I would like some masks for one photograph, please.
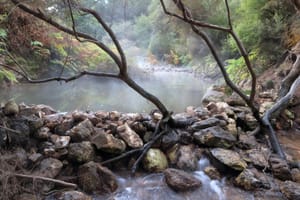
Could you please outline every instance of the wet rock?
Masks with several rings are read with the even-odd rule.
[[[72,142],[79,142],[86,141],[90,140],[90,136],[91,137],[94,130],[93,124],[89,121],[91,120],[86,119],[77,125],[72,128],[71,130],[67,131],[67,136],[68,134],[71,138]]]
[[[65,192],[60,192],[53,194],[55,195],[50,195],[50,196],[45,198],[45,200],[51,200],[55,199],[62,200],[92,200],[92,197],[89,196],[79,191],[63,191]],[[30,199],[25,199],[28,200]],[[32,199],[34,199],[33,197]]]
[[[126,122],[124,125],[118,127],[118,133],[121,138],[126,142],[129,147],[135,148],[139,148],[143,146],[143,142],[142,140],[137,133],[130,128]]]
[[[244,153],[246,153],[246,156],[250,163],[251,162],[256,168],[261,169],[267,169],[269,168],[269,164],[267,158],[267,153],[269,153],[265,151],[260,149],[250,149],[252,150],[248,150]]]
[[[194,140],[194,141],[200,145],[202,145],[210,147],[214,147],[229,148],[235,144],[236,140],[236,138],[231,134],[220,127],[218,126],[214,126],[216,127],[212,127],[204,129],[193,134]]]
[[[160,172],[164,170],[168,167],[168,163],[167,159],[165,155],[161,150],[157,149],[151,148],[146,154],[143,160],[143,165],[144,169],[150,172]]]
[[[236,139],[238,135],[238,131],[237,127],[236,122],[234,119],[230,118],[227,120],[228,123],[226,127],[223,129],[227,130],[231,135],[233,135]]]
[[[12,132],[12,131],[7,132],[7,141],[8,141],[10,146],[16,145],[20,145],[24,147],[26,147],[29,141],[30,129],[26,120],[22,118],[13,118],[15,119],[11,119],[8,123],[9,123],[9,128],[10,128],[16,131]]]
[[[167,133],[162,137],[161,141],[161,145],[163,149],[167,149],[171,147],[179,141],[179,138],[176,132],[175,131],[171,131]]]
[[[131,126],[132,130],[139,134],[139,135],[143,135],[147,132],[147,128],[142,124],[144,123],[138,122],[134,122]]]
[[[64,115],[63,113],[55,113],[57,114],[48,115],[44,116],[44,122],[45,126],[49,128],[51,130],[55,130],[55,127],[59,125],[63,119]]]
[[[34,175],[42,176],[43,177],[54,178],[60,173],[63,166],[62,162],[60,160],[52,158],[47,158],[42,160],[38,168],[34,171]]]
[[[13,99],[10,100],[5,104],[3,109],[3,113],[8,116],[11,115],[15,115],[19,113],[19,107]]]
[[[291,172],[288,165],[286,161],[280,158],[276,155],[275,156],[274,154],[270,156],[269,161],[274,177],[275,177],[279,179],[284,181],[285,180],[292,180],[292,177]]]
[[[86,141],[85,142],[77,143],[72,143],[69,145],[68,152],[68,158],[73,161],[80,163],[83,163],[88,162],[93,160],[95,155],[94,149],[91,143]]]
[[[50,138],[52,142],[55,146],[55,148],[64,148],[68,147],[69,144],[71,139],[70,136],[61,136],[53,134]]]
[[[281,184],[280,189],[283,194],[284,194],[287,199],[292,200],[300,200],[300,184],[298,183],[297,183],[290,181],[285,181],[285,182]]]
[[[175,144],[175,145],[167,150],[166,155],[168,159],[170,164],[173,165],[175,165],[177,163],[179,151],[180,146],[179,144]]]
[[[186,191],[195,189],[201,186],[201,181],[194,177],[194,176],[183,171],[171,168],[167,168],[169,169],[164,170],[165,180],[169,187],[176,191]]]
[[[114,153],[118,154],[124,152],[126,148],[126,145],[124,141],[120,139],[115,138],[112,134],[106,133],[105,133],[103,129],[95,129],[96,133],[96,135],[92,137],[91,142],[95,145],[98,150],[102,150],[102,151],[110,153]]]
[[[217,180],[221,179],[221,175],[217,169],[215,167],[211,166],[207,166],[206,168],[205,166],[204,173],[212,179],[217,179]]]
[[[46,140],[50,137],[52,133],[51,133],[49,128],[47,127],[43,127],[41,128],[34,134],[35,138],[39,139],[40,140]]]
[[[178,150],[178,157],[177,159],[176,166],[180,169],[192,171],[196,170],[198,166],[198,161],[199,159],[197,154],[196,147],[193,145],[181,145]]]
[[[193,123],[192,126],[191,126],[194,131],[197,131],[207,128],[219,125],[224,126],[226,125],[226,122],[222,120],[220,120],[216,118],[208,118],[208,119]]]
[[[211,159],[213,166],[214,164],[216,168],[222,172],[226,173],[227,171],[229,172],[231,168],[231,171],[243,171],[247,166],[247,164],[241,157],[238,153],[231,150],[224,149],[220,148],[215,148],[209,151],[209,155]]]
[[[254,190],[260,188],[270,189],[270,185],[267,183],[265,183],[258,177],[249,169],[246,169],[238,175],[239,176],[235,178],[235,184],[240,187],[246,190]]]
[[[80,188],[84,191],[88,193],[98,193],[102,194],[107,193],[111,193],[115,191],[118,187],[117,180],[115,176],[108,168],[104,167],[99,164],[92,161],[91,161],[79,167],[78,172],[78,181]]]

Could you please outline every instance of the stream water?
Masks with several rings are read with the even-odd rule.
[[[252,194],[241,190],[237,188],[231,187],[226,184],[225,178],[221,180],[211,180],[203,171],[205,167],[209,165],[209,161],[205,158],[201,158],[198,163],[198,170],[192,173],[197,178],[202,181],[202,186],[196,190],[185,192],[178,193],[169,188],[165,183],[163,174],[159,173],[147,175],[142,175],[135,178],[128,177],[127,173],[120,175],[118,179],[119,183],[119,187],[116,192],[108,196],[95,196],[93,200],[100,200],[104,199],[109,200],[243,200],[255,200]]]

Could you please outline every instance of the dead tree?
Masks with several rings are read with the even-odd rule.
[[[176,18],[190,25],[193,32],[203,39],[209,48],[214,58],[217,63],[220,70],[227,85],[245,101],[247,105],[251,110],[254,116],[260,125],[260,130],[264,130],[268,133],[271,146],[274,152],[278,154],[281,158],[285,158],[284,153],[280,145],[276,134],[268,122],[268,120],[262,120],[259,114],[259,110],[258,106],[255,102],[256,86],[256,77],[247,52],[245,48],[235,32],[234,33],[231,17],[230,9],[229,5],[228,0],[225,0],[225,3],[227,14],[228,27],[225,27],[208,23],[200,21],[194,18],[192,13],[186,5],[182,0],[172,0],[174,4],[177,8],[180,14],[175,13],[169,11],[166,5],[164,0],[160,0],[160,2],[165,14]],[[208,29],[220,31],[227,33],[233,38],[240,53],[244,60],[252,81],[251,90],[250,96],[248,96],[235,84],[232,81],[229,77],[224,65],[213,43],[208,35],[206,34],[205,29]]]

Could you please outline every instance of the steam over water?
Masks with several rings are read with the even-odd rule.
[[[42,84],[22,84],[0,91],[0,102],[4,102],[11,98],[15,98],[17,102],[28,104],[46,104],[52,106],[54,109],[62,111],[71,111],[76,109],[81,110],[117,110],[123,112],[148,112],[156,107],[153,104],[144,99],[120,80],[99,77],[85,77],[69,83],[64,83],[54,82]],[[172,68],[156,68],[144,71],[140,74],[133,77],[133,79],[151,93],[155,95],[166,105],[168,109],[178,113],[184,111],[187,106],[191,105],[196,107],[201,105],[201,100],[207,88],[212,84],[197,77],[193,73],[182,70],[175,70]]]

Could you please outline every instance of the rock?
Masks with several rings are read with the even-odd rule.
[[[214,126],[216,127],[212,127],[204,129],[193,134],[194,140],[194,141],[200,145],[202,145],[210,147],[214,147],[229,148],[235,144],[236,140],[236,138],[231,134],[220,127],[218,126]]]
[[[43,127],[41,128],[34,134],[35,138],[39,139],[40,140],[46,140],[50,137],[52,133],[51,133],[49,128],[47,127]]]
[[[164,170],[165,180],[169,187],[176,191],[186,191],[195,189],[201,186],[201,181],[194,177],[194,176],[183,171],[171,168],[167,168],[169,169]]]
[[[74,124],[74,119],[72,118],[68,118],[68,117],[64,119],[56,126],[55,127],[54,132],[55,134],[63,136],[67,134],[65,133],[72,128]]]
[[[143,146],[143,142],[142,140],[137,133],[130,128],[126,122],[124,125],[120,126],[117,128],[119,136],[126,142],[129,147],[135,148],[139,148]]]
[[[217,91],[210,89],[208,90],[207,90],[202,99],[202,103],[204,106],[211,102],[219,102],[223,101],[225,94],[222,92]]]
[[[38,153],[34,153],[30,155],[28,159],[29,159],[30,162],[35,163],[42,159],[43,158],[42,154]]]
[[[94,149],[91,143],[86,141],[79,143],[72,143],[69,145],[68,152],[68,158],[73,161],[80,163],[83,163],[88,162],[93,160],[95,155]]]
[[[270,189],[270,185],[267,183],[265,183],[258,178],[260,177],[255,176],[255,175],[251,170],[247,169],[246,169],[240,173],[235,179],[235,185],[236,185],[246,190],[254,190],[260,188]]]
[[[253,117],[253,115],[249,113],[242,112],[238,114],[237,113],[237,118],[236,120],[237,126],[241,127],[243,131],[252,131],[256,129],[258,125],[258,124],[257,120]]]
[[[31,132],[35,132],[39,129],[44,125],[44,120],[42,118],[35,116],[37,115],[32,115],[30,116],[24,116],[24,118],[27,122],[29,126]]]
[[[274,104],[273,100],[272,102],[263,102],[260,106],[259,112],[262,114],[264,113],[274,105]]]
[[[196,147],[192,144],[190,145],[181,145],[178,150],[178,156],[177,160],[176,165],[179,169],[185,170],[192,171],[196,170],[198,166],[198,161],[199,159],[197,154]]]
[[[241,157],[238,153],[231,150],[224,149],[220,148],[214,148],[209,151],[209,155],[211,159],[213,165],[220,171],[225,173],[227,172],[233,171],[243,171],[247,166],[247,164]]]
[[[292,169],[291,171],[294,183],[295,182],[300,183],[300,170],[296,168]]]
[[[92,140],[92,144],[94,144],[98,150],[101,150],[108,153],[113,153],[118,154],[124,152],[126,148],[126,145],[124,141],[120,139],[115,138],[112,134],[106,133],[105,133],[103,129],[97,129],[99,128],[95,129],[96,133],[96,135],[92,137],[91,142]]]
[[[300,184],[298,183],[297,183],[290,181],[285,181],[285,182],[281,184],[280,189],[283,194],[284,194],[287,199],[292,200],[300,200]]]
[[[35,194],[23,193],[22,194],[16,195],[14,197],[15,200],[31,200],[36,199],[36,195]]]
[[[212,166],[208,166],[204,168],[204,173],[212,179],[217,179],[217,180],[221,179],[221,175],[217,169],[214,167]]]
[[[97,193],[101,194],[110,193],[114,192],[118,187],[117,180],[115,176],[108,168],[104,167],[99,164],[92,161],[91,161],[79,167],[78,172],[78,181],[80,188],[84,191],[88,193]]]
[[[191,127],[192,127],[193,131],[197,131],[207,128],[220,125],[221,126],[225,126],[226,124],[226,122],[222,120],[220,120],[216,118],[208,118],[208,119],[193,123]]]
[[[10,100],[5,104],[3,109],[3,113],[8,116],[11,115],[15,115],[19,113],[19,107],[13,99]]]
[[[225,99],[225,102],[229,104],[227,105],[234,106],[244,106],[246,105],[244,100],[239,96],[235,93],[234,92],[231,96]]]
[[[71,138],[72,142],[79,142],[86,141],[90,140],[90,136],[91,137],[94,130],[93,124],[90,122],[91,121],[87,119],[83,121],[76,126],[74,126],[71,130],[67,131],[67,136],[68,134]]]
[[[54,178],[60,173],[63,166],[62,162],[60,160],[52,158],[46,158],[42,160],[39,166],[34,172],[33,174],[39,176],[51,178]]]
[[[24,148],[26,147],[29,141],[30,129],[26,120],[22,118],[13,118],[15,119],[11,119],[8,123],[9,123],[9,128],[10,128],[16,131],[17,132],[6,132],[8,137],[7,143],[8,141],[10,146],[19,145],[23,147]]]
[[[144,135],[147,131],[147,129],[142,122],[134,122],[131,126],[132,130],[139,134],[140,135]]]
[[[64,191],[62,192],[58,192],[45,198],[45,200],[51,200],[55,199],[60,200],[92,200],[92,197],[89,196],[79,191]],[[30,200],[28,199],[27,199],[25,200]],[[34,199],[33,197],[32,199]]]
[[[150,172],[160,172],[164,170],[168,167],[168,163],[167,159],[165,155],[162,151],[158,149],[150,148],[148,152],[146,154],[143,160],[143,165],[144,169]]]
[[[269,168],[269,164],[268,162],[266,153],[262,150],[256,149],[253,149],[245,151],[247,159],[249,159],[249,162],[253,163],[254,166],[259,169],[267,169]]]
[[[70,143],[71,137],[69,136],[61,136],[53,134],[50,138],[52,142],[55,146],[55,148],[64,148],[68,147],[69,143]]]
[[[257,144],[255,136],[246,134],[245,133],[241,133],[240,135],[239,133],[239,139],[237,143],[237,146],[242,149],[251,149],[257,146],[259,144]],[[239,132],[241,132],[240,130]]]
[[[193,143],[193,138],[192,134],[186,131],[178,130],[176,131],[180,134],[178,134],[179,140],[180,143],[185,145]]]
[[[111,111],[110,113],[109,111],[109,116],[110,120],[114,121],[118,121],[121,116],[121,113],[117,111]]]
[[[275,177],[279,179],[284,181],[287,180],[292,180],[292,175],[288,165],[286,161],[280,158],[276,155],[274,155],[274,154],[270,156],[269,161],[274,177]]]
[[[234,119],[230,118],[227,120],[228,123],[226,127],[223,129],[227,130],[231,135],[233,135],[236,139],[238,135],[238,131],[237,127],[236,122]]]
[[[171,131],[167,133],[162,137],[161,142],[161,146],[163,149],[167,149],[171,147],[175,144],[178,143],[179,139],[179,138],[176,132],[175,131]]]
[[[197,117],[201,119],[206,119],[209,114],[209,112],[206,108],[200,107],[198,107],[194,109],[194,111]]]

